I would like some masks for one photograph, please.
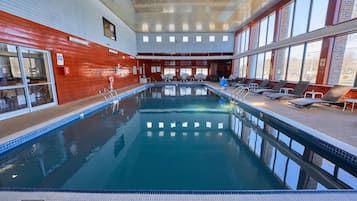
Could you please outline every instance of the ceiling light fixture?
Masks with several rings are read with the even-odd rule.
[[[89,42],[88,41],[77,38],[70,36],[69,37],[69,41],[80,44],[88,46],[89,44]]]

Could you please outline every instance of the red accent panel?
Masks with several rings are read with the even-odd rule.
[[[133,75],[132,71],[132,67],[136,65],[136,59],[124,53],[113,54],[108,51],[108,48],[90,41],[88,46],[75,43],[68,40],[69,34],[54,29],[13,15],[0,11],[0,42],[41,49],[47,50],[51,52],[53,70],[56,82],[58,101],[61,104],[97,94],[100,89],[104,87],[108,87],[108,76],[112,75],[115,77],[114,88],[121,88],[133,84],[138,83],[138,75]],[[56,53],[62,53],[64,58],[64,66],[68,68],[70,73],[65,75],[63,67],[56,66]],[[127,73],[120,75],[115,73],[115,69],[120,64],[122,71]]]

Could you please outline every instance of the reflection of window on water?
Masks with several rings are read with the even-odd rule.
[[[121,135],[115,143],[114,148],[114,154],[116,158],[120,152],[125,146],[124,135]]]

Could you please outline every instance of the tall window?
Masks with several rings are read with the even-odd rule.
[[[200,74],[199,73],[207,76],[208,74],[208,68],[196,68],[196,74]]]
[[[287,5],[280,10],[280,15],[281,19],[279,27],[279,40],[283,40],[290,37],[291,33],[292,21],[293,18],[294,2],[292,2]]]
[[[292,35],[294,36],[299,35],[303,33],[306,33],[307,29],[308,22],[310,9],[310,0],[296,0],[295,11],[294,20],[293,33]]]
[[[278,50],[277,49],[276,60],[276,66],[274,76],[274,80],[285,80],[286,70],[288,59],[289,52],[289,48],[283,48]]]
[[[339,22],[343,22],[348,20],[353,19],[357,17],[357,0],[342,0],[340,8]]]
[[[244,30],[238,34],[237,45],[237,51],[238,53],[242,53],[248,50],[249,40],[249,28],[248,28]]]
[[[321,28],[325,26],[325,23],[327,12],[329,0],[314,0],[312,6],[310,21],[309,30],[310,31],[316,30]]]
[[[175,71],[176,72],[175,68],[164,68],[164,75],[166,75],[170,74],[175,75]]]
[[[250,58],[250,70],[249,77],[251,78],[255,78],[256,73],[257,59],[257,55],[251,55]]]
[[[347,85],[351,86],[354,84],[357,71],[357,51],[356,53],[357,45],[357,33],[336,37],[333,52],[331,67],[329,75],[329,79],[328,84],[336,84]]]
[[[261,20],[260,24],[259,39],[259,47],[264,46],[266,43],[267,28],[268,22],[268,17],[266,17],[262,20]]]
[[[254,49],[258,47],[259,37],[258,39],[259,35],[259,27],[260,23],[256,22],[258,23],[256,23],[252,26],[251,33],[250,49]]]
[[[192,68],[181,68],[180,71],[180,75],[185,74],[189,75],[190,77],[192,74]]]
[[[304,81],[308,81],[312,83],[315,83],[316,81],[317,72],[319,64],[319,61],[321,50],[322,41],[320,39],[319,41],[308,43],[306,47],[304,63],[303,68],[302,80]]]
[[[263,79],[269,79],[269,75],[271,68],[271,56],[272,52],[270,51],[268,52],[266,52],[265,55],[264,69],[263,72]]]
[[[263,75],[264,63],[264,53],[259,53],[261,54],[258,54],[257,60],[256,73],[255,78],[258,79],[262,79]]]
[[[270,16],[269,14],[268,23],[268,28],[267,37],[266,44],[269,44],[273,42],[274,38],[275,21],[275,12],[273,12]]]
[[[299,45],[291,47],[287,73],[287,80],[292,81],[299,81],[300,79],[300,74],[302,66],[302,61],[304,49],[304,45]]]
[[[246,77],[246,71],[247,61],[247,57],[243,57],[239,59],[239,77]]]

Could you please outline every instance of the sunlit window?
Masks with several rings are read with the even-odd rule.
[[[184,42],[188,42],[189,40],[188,36],[183,36],[182,41]]]
[[[148,131],[147,134],[148,137],[151,137],[152,136],[152,132],[150,131]]]
[[[302,61],[304,49],[304,45],[299,45],[291,47],[287,73],[287,80],[292,81],[298,81],[300,80],[300,76],[302,65]]]
[[[292,2],[283,7],[280,11],[280,15],[281,19],[279,27],[280,27],[279,32],[279,40],[282,40],[290,37],[291,33],[292,26],[292,22],[294,9],[294,2]]]
[[[169,36],[169,42],[175,42],[175,36]]]
[[[171,122],[170,125],[171,128],[175,128],[176,126],[176,122]]]
[[[143,42],[149,42],[149,36],[143,36]]]
[[[156,36],[156,42],[162,42],[162,36]]]
[[[355,81],[357,70],[357,56],[356,52],[357,46],[357,32],[352,34],[336,37],[334,46],[332,59],[331,66],[329,74],[329,79],[328,83],[333,85],[338,84],[342,85],[353,86]]]
[[[227,35],[223,35],[222,40],[223,42],[227,42],[229,38],[229,36]]]
[[[160,128],[164,128],[164,123],[163,122],[159,122],[158,127]]]
[[[218,123],[218,129],[223,129],[223,123]]]
[[[353,19],[357,17],[357,1],[355,0],[354,1],[354,3],[351,6],[351,2],[353,2],[353,1],[349,0],[342,0],[341,2],[339,20],[337,21],[342,22],[347,21],[351,19]]]
[[[302,79],[304,81],[308,81],[311,83],[315,83],[319,64],[320,55],[321,51],[322,42],[320,39],[319,41],[313,42],[307,44],[306,49],[304,61]]]
[[[286,70],[288,60],[289,48],[281,48],[283,49],[279,49],[276,54],[276,67],[274,75],[274,80],[285,80]]]
[[[307,32],[307,27],[309,15],[310,7],[310,0],[296,0],[295,11],[294,21],[293,30],[293,36],[299,35]]]
[[[177,136],[176,135],[176,132],[170,132],[170,136],[173,137]]]
[[[194,136],[199,136],[199,132],[194,132]]]
[[[313,3],[312,8],[310,19],[309,31],[311,31],[319,29],[325,26],[325,24],[329,0],[320,0],[316,1],[316,0],[311,2]],[[357,2],[356,0],[355,3]]]
[[[163,137],[164,135],[164,131],[160,131],[159,134],[160,137]]]
[[[204,75],[207,76],[208,74],[208,68],[196,68],[196,74],[200,74],[199,73]]]
[[[209,42],[214,42],[215,40],[215,36],[209,36]]]
[[[202,36],[196,36],[196,42],[202,42]]]

